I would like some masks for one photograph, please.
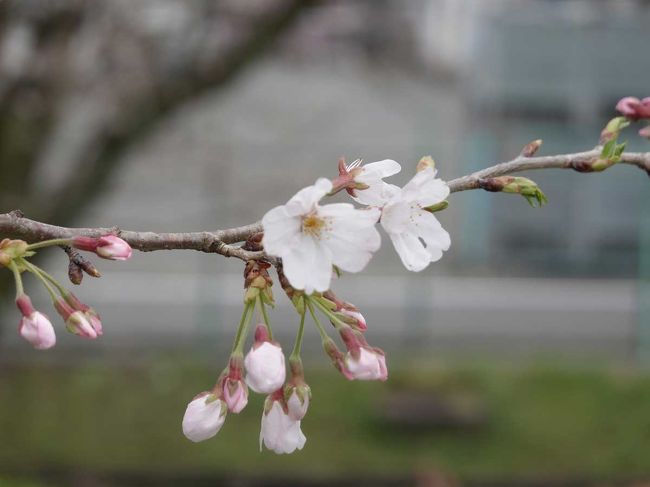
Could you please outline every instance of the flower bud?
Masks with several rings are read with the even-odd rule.
[[[56,342],[56,335],[52,324],[45,314],[34,310],[30,298],[24,294],[17,298],[16,303],[23,316],[19,325],[19,334],[37,349],[43,350],[48,349],[54,346]]]
[[[208,392],[203,392],[195,397],[187,406],[182,423],[183,434],[190,440],[194,442],[200,442],[208,439],[216,435],[224,423],[227,411],[227,407],[223,400]]]
[[[285,388],[284,395],[286,402],[289,417],[294,420],[297,421],[301,420],[306,415],[311,397],[311,389],[307,384],[303,383],[297,385],[290,384]]]
[[[356,329],[363,331],[367,330],[367,324],[364,317],[355,305],[341,300],[330,290],[323,294],[323,299],[319,301],[333,311],[340,320]]]
[[[278,454],[288,454],[303,448],[306,438],[300,428],[301,424],[299,420],[293,420],[288,414],[285,403],[281,396],[271,395],[266,400],[261,422],[260,440],[260,451],[262,448],[262,444],[268,449],[273,451]]]
[[[650,139],[650,125],[647,126],[639,130],[638,134],[642,137]]]
[[[635,97],[625,97],[618,102],[615,109],[617,110],[630,120],[635,121],[642,119],[650,119],[650,97],[647,97],[641,100]]]
[[[264,324],[258,324],[255,335],[255,342],[249,352],[246,356],[244,362],[246,370],[246,382],[251,389],[255,392],[269,394],[281,388],[284,383],[286,375],[285,359],[279,344],[270,341],[267,328]]]
[[[68,304],[63,298],[59,298],[54,303],[54,307],[63,319],[68,331],[83,338],[96,339],[98,335],[83,311],[77,310]]]
[[[481,189],[492,192],[516,193],[522,195],[528,202],[531,206],[535,207],[536,205],[541,206],[549,201],[535,182],[527,178],[510,176],[502,176],[500,177],[479,179],[478,184]]]
[[[543,142],[542,139],[537,139],[525,145],[522,150],[520,154],[523,157],[530,157],[534,156],[542,145]]]
[[[377,349],[373,349],[361,347],[357,358],[351,351],[346,355],[345,362],[347,368],[350,372],[352,378],[359,380],[378,380],[385,381],[388,375],[386,363],[384,354]]]
[[[74,310],[81,311],[85,316],[93,329],[99,336],[103,335],[103,328],[100,315],[91,307],[83,303],[72,293],[68,292],[64,297],[66,303],[70,305]]]
[[[71,244],[76,248],[81,250],[93,252],[101,258],[112,260],[126,260],[130,258],[132,254],[132,250],[129,244],[122,239],[114,235],[106,235],[99,237],[86,237],[82,236],[74,237]]]
[[[419,161],[416,167],[416,172],[420,172],[429,168],[431,168],[435,170],[435,163],[434,159],[430,156],[423,156]]]
[[[226,378],[224,382],[223,391],[224,399],[230,411],[234,413],[238,413],[242,411],[247,404],[248,400],[248,388],[242,379],[236,379]]]
[[[613,140],[617,139],[620,134],[621,130],[628,126],[629,126],[630,122],[624,117],[615,117],[609,121],[605,127],[601,132],[600,141],[601,144],[604,144]]]
[[[248,388],[242,378],[243,374],[243,360],[240,354],[233,354],[230,359],[228,374],[223,379],[222,385],[223,397],[230,411],[234,413],[238,413],[242,411],[247,404],[248,400]]]

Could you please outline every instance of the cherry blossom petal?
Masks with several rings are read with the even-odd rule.
[[[263,413],[262,417],[260,435],[260,451],[263,445],[278,454],[286,454],[291,453],[297,449],[302,449],[306,441],[306,437],[302,432],[300,428],[300,421],[296,421],[290,418],[284,411],[279,402],[274,401],[268,413]]]
[[[381,244],[381,238],[375,226],[380,214],[379,209],[358,210],[347,204],[331,204],[321,208],[320,214],[330,220],[329,230],[323,240],[323,244],[331,250],[333,264],[348,272],[359,272],[364,269],[372,257],[373,253],[378,250]]]
[[[331,181],[325,178],[319,178],[314,185],[302,189],[291,198],[285,206],[288,216],[296,216],[306,214],[313,210],[318,202],[328,193],[332,190],[332,185]]]
[[[315,291],[324,292],[329,288],[332,270],[332,257],[331,252],[326,246],[318,245],[315,239],[306,235],[300,235],[298,239],[298,244],[291,251],[279,255],[283,258],[283,265],[284,273],[294,288],[304,290],[308,295]]]
[[[423,239],[427,245],[427,249],[431,255],[431,262],[439,260],[442,256],[442,251],[448,250],[451,243],[449,233],[445,230],[435,216],[429,212],[424,210],[420,210],[414,214],[414,223],[413,227],[416,232],[417,236]]]
[[[425,248],[416,235],[409,233],[399,233],[397,234],[389,234],[392,242],[402,262],[407,269],[411,271],[418,272],[426,268],[430,262],[430,255]]]
[[[402,196],[406,201],[415,202],[424,207],[439,203],[447,198],[449,194],[449,189],[446,183],[440,179],[435,178],[437,172],[432,168],[428,168],[417,173],[404,187],[402,191]]]
[[[294,247],[301,231],[301,222],[300,217],[290,216],[284,206],[277,206],[266,213],[262,219],[262,223],[264,230],[263,244],[266,252],[272,255],[279,255],[288,248]]]

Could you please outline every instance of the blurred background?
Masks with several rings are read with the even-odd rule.
[[[213,384],[226,361],[241,310],[242,262],[190,251],[138,253],[127,263],[96,262],[104,277],[86,280],[74,292],[102,314],[106,334],[94,343],[66,334],[60,322],[56,349],[34,352],[17,334],[11,275],[1,275],[0,363],[0,485],[101,487],[161,485],[288,486],[559,486],[650,485],[650,189],[648,177],[633,167],[616,167],[601,175],[550,170],[532,174],[551,201],[544,209],[531,209],[522,197],[474,191],[453,195],[440,218],[453,240],[442,261],[415,275],[403,269],[388,240],[363,274],[346,276],[335,283],[337,295],[359,306],[369,322],[368,340],[387,351],[391,376],[385,384],[349,383],[329,366],[314,329],[308,329],[303,349],[314,402],[302,425],[308,440],[305,449],[286,458],[257,450],[262,398],[254,398],[240,416],[231,415],[217,437],[198,446],[184,439],[179,426],[187,401]],[[57,224],[162,231],[210,230],[251,223],[320,176],[334,177],[338,158],[400,161],[404,171],[391,182],[406,183],[421,155],[433,155],[442,178],[450,179],[516,156],[528,141],[543,138],[542,155],[593,148],[618,98],[649,95],[650,2],[643,0],[383,0],[316,1],[282,0],[3,0],[0,5],[0,210],[22,209],[29,217]],[[281,342],[289,349],[298,321],[278,287],[272,321]],[[68,258],[52,249],[40,263],[64,281]],[[27,278],[27,290],[40,310],[55,315],[36,282]],[[628,131],[630,150],[650,150],[650,145]]]

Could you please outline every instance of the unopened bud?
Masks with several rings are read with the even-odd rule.
[[[23,294],[16,299],[16,304],[22,314],[22,318],[19,327],[19,334],[37,349],[48,349],[55,345],[56,339],[54,329],[49,319],[43,314],[35,310],[32,305],[30,298],[27,295]]]
[[[72,260],[70,260],[68,268],[68,275],[69,279],[73,284],[78,285],[82,283],[83,277],[83,272],[81,268],[77,263]]]
[[[650,125],[647,126],[639,130],[638,134],[642,137],[650,139]]]
[[[515,193],[520,194],[525,198],[532,207],[541,206],[548,202],[547,198],[535,182],[527,178],[510,176],[502,176],[494,178],[478,179],[479,187],[487,191],[494,192]]]
[[[435,162],[433,158],[429,155],[421,158],[418,163],[416,167],[416,172],[420,172],[422,171],[430,168],[435,170]]]
[[[542,139],[538,139],[531,142],[524,146],[520,154],[523,157],[531,157],[536,154],[540,147],[541,147],[543,142]]]
[[[533,157],[542,145],[542,139],[538,139],[532,141],[525,145],[523,149],[521,149],[521,157]]]
[[[305,383],[303,382],[299,384],[290,384],[285,387],[284,392],[284,397],[287,407],[288,416],[295,421],[299,421],[304,418],[308,409],[311,396],[311,388]]]
[[[609,121],[605,127],[602,131],[600,137],[600,143],[605,144],[613,140],[616,140],[620,134],[621,130],[630,125],[630,123],[626,117],[615,117]]]
[[[635,121],[642,119],[650,119],[650,97],[647,97],[641,100],[635,97],[625,97],[618,102],[616,106],[617,110],[630,120]]]
[[[114,235],[109,234],[98,237],[93,237],[77,236],[72,239],[72,246],[77,249],[92,252],[102,258],[110,260],[126,260],[130,258],[132,254],[132,250],[129,244],[122,239]]]

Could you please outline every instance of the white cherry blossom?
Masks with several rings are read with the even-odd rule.
[[[325,291],[329,288],[332,275],[332,264],[347,272],[359,272],[366,266],[373,254],[380,246],[380,236],[375,226],[381,213],[377,208],[357,209],[351,204],[341,203],[319,206],[318,201],[332,190],[332,183],[324,178],[319,178],[314,185],[302,189],[284,205],[273,208],[265,214],[262,220],[264,231],[263,246],[268,254],[282,258],[285,274],[294,288],[303,290],[308,294]]]
[[[278,454],[287,454],[302,449],[306,441],[306,437],[302,432],[300,428],[301,422],[292,419],[284,410],[279,401],[273,401],[269,410],[263,412],[261,423],[260,440],[260,450],[262,449],[262,445]]]
[[[450,237],[433,214],[425,209],[446,199],[449,194],[449,188],[444,181],[435,177],[437,172],[432,168],[428,168],[419,172],[402,188],[390,185],[384,190],[388,200],[382,208],[381,224],[388,234],[405,267],[412,271],[420,271],[427,267],[429,263],[439,260],[450,245]]]

